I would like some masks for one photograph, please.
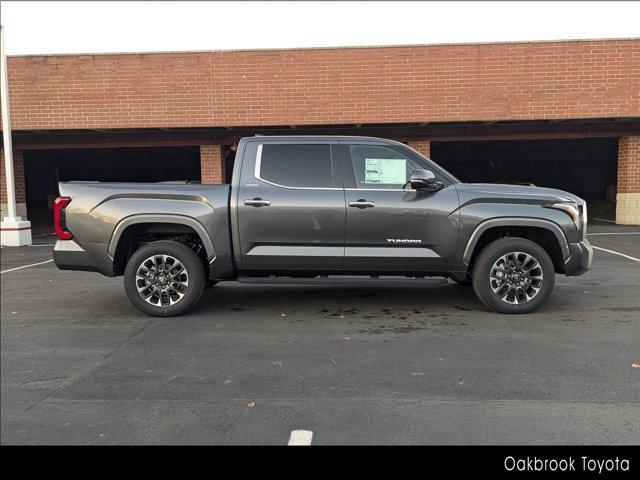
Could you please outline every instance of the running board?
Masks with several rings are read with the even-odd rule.
[[[242,277],[238,278],[238,283],[249,284],[293,284],[306,285],[313,284],[354,286],[359,285],[386,285],[390,286],[397,285],[443,285],[448,283],[447,278],[441,277],[405,277],[383,276],[378,277],[362,276],[353,276],[349,277],[341,276],[322,276],[310,278],[281,277],[277,276],[271,276],[267,277]]]

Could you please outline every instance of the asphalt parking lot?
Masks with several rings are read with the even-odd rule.
[[[121,278],[110,279],[93,273],[58,271],[52,262],[11,270],[51,259],[52,238],[40,237],[40,246],[1,249],[1,444],[286,444],[293,430],[313,431],[312,444],[637,444],[640,439],[640,367],[640,322],[640,228],[601,223],[590,226],[592,244],[627,256],[596,249],[593,270],[581,277],[558,276],[554,294],[546,306],[530,315],[508,316],[487,311],[469,288],[456,285],[379,286],[241,285],[232,281],[207,290],[200,304],[186,316],[170,319],[146,318],[128,303]]]

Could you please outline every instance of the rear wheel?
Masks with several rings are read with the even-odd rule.
[[[472,277],[474,290],[482,302],[490,308],[502,313],[528,313],[540,307],[547,301],[553,290],[555,282],[555,272],[553,262],[545,250],[539,245],[529,240],[516,237],[506,237],[493,242],[483,249],[475,263]]]
[[[127,264],[124,275],[125,292],[134,306],[147,315],[168,317],[180,315],[195,305],[202,295],[205,282],[205,272],[203,264],[194,251],[185,245],[175,241],[163,240],[150,243],[140,248],[132,255]]]

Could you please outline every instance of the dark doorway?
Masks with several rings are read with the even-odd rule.
[[[146,147],[83,149],[37,150],[24,150],[24,160],[27,210],[34,234],[52,232],[51,207],[52,202],[59,193],[57,185],[59,181],[83,180],[109,182],[154,182],[174,180],[200,180],[200,160],[199,147]]]
[[[225,183],[231,184],[234,165],[235,164],[236,148],[235,146],[223,146],[223,155],[225,170]]]
[[[532,184],[537,186],[561,189],[575,194],[588,201],[590,216],[614,220],[615,216],[615,186],[617,182],[617,139],[598,139],[507,141],[437,142],[431,143],[431,158],[464,182],[487,183]]]

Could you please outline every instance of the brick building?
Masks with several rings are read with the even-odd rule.
[[[228,181],[233,160],[233,146],[241,136],[260,134],[330,134],[373,135],[405,141],[432,158],[464,181],[527,183],[569,190],[589,200],[591,216],[627,223],[640,223],[640,39],[572,41],[419,46],[134,54],[23,56],[8,59],[18,213],[27,213],[35,228],[49,229],[48,207],[59,180],[153,181],[185,179],[213,183]],[[6,199],[4,179],[1,183],[3,210]]]

